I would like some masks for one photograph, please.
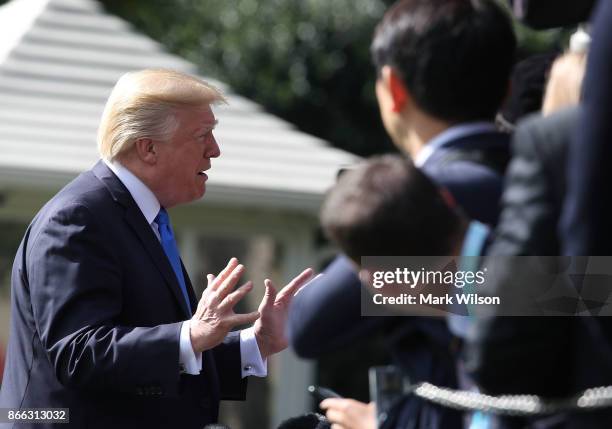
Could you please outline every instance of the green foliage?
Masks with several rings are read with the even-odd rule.
[[[563,29],[565,28],[559,28],[547,30],[541,30],[537,31],[515,21],[515,28],[519,49],[519,57],[526,57],[530,55],[553,51],[563,51],[567,46],[571,34],[576,28]]]
[[[164,44],[169,50],[198,65],[202,73],[228,83],[235,91],[261,104],[269,111],[290,121],[303,130],[321,137],[340,147],[362,155],[388,150],[391,146],[381,124],[374,95],[374,71],[369,59],[369,45],[374,27],[386,8],[385,2],[378,0],[225,0],[102,0],[108,10],[132,22],[136,28]]]

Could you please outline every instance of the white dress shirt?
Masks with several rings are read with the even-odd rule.
[[[111,162],[104,160],[106,164],[126,187],[157,237],[160,241],[160,234],[155,219],[161,207],[159,202],[151,190],[137,177],[117,161]],[[254,327],[240,331],[240,347],[242,371],[242,377],[251,376],[267,377],[267,359],[262,359],[254,333]],[[202,371],[202,353],[195,353],[191,344],[189,328],[189,319],[181,325],[179,362],[183,372],[188,374],[197,375]]]
[[[424,145],[413,160],[414,165],[419,168],[423,166],[428,159],[432,156],[435,151],[450,142],[470,135],[492,132],[497,130],[495,124],[491,122],[472,122],[468,123],[464,123],[452,126],[437,135]]]

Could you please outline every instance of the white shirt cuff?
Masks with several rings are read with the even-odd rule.
[[[255,336],[253,327],[240,331],[240,347],[242,370],[242,377],[244,378],[248,376],[267,377],[267,359],[262,359]]]
[[[196,354],[193,349],[190,338],[190,321],[184,321],[181,327],[179,349],[179,364],[181,369],[181,373],[196,375],[200,374],[202,367],[202,353]]]

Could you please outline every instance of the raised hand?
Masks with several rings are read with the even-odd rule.
[[[278,293],[270,279],[266,279],[264,283],[266,288],[265,293],[259,308],[260,317],[255,324],[255,335],[262,358],[266,358],[271,355],[284,350],[288,345],[288,341],[285,334],[285,328],[288,315],[288,311],[292,298],[299,290],[313,275],[313,270],[309,267],[297,276]]]
[[[244,271],[244,266],[238,263],[237,258],[232,258],[218,276],[208,275],[208,284],[202,295],[195,313],[190,322],[190,338],[194,352],[199,353],[205,350],[211,349],[221,343],[230,330],[236,326],[252,323],[259,318],[260,312],[255,312],[244,314],[236,314],[233,310],[234,306],[248,293],[252,290],[252,282],[249,281],[234,291],[233,290]]]

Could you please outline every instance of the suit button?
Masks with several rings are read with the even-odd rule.
[[[138,387],[136,390],[137,395],[142,396],[145,394],[144,389],[142,387]]]

